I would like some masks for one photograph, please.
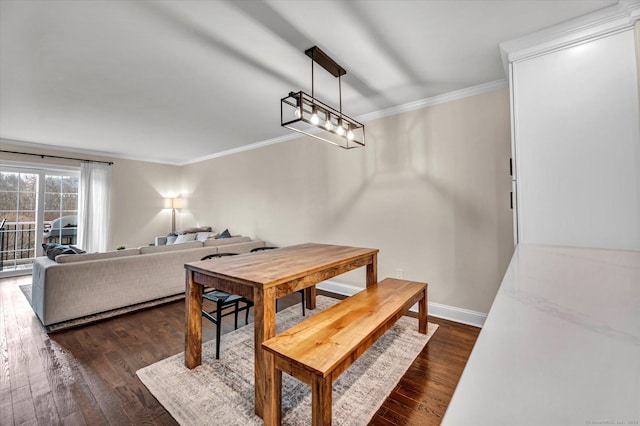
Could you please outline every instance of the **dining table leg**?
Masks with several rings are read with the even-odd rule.
[[[263,342],[275,336],[276,332],[276,311],[275,307],[276,295],[276,287],[266,288],[267,289],[254,288],[254,321],[255,355],[254,366],[255,364],[255,414],[263,418],[267,387],[277,379],[273,370],[269,368],[262,345]]]
[[[316,287],[314,284],[313,286],[307,287],[305,290],[305,303],[306,309],[310,309],[311,310],[316,309]]]
[[[186,276],[185,303],[186,307],[185,312],[185,365],[189,370],[201,365],[202,355],[202,303],[203,285],[194,282],[193,271],[187,271]]]

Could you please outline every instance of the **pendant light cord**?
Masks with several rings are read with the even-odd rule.
[[[342,104],[341,87],[341,76],[338,77],[339,85],[339,110],[341,118],[342,118]]]
[[[312,99],[315,99],[314,94],[314,55],[312,52],[311,61],[312,65],[311,70],[311,76],[312,84],[311,95]]]

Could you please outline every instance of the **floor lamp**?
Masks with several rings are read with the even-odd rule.
[[[167,209],[171,209],[172,211],[172,228],[171,232],[175,234],[175,217],[176,209],[180,209],[183,208],[183,199],[178,197],[179,198],[165,198],[164,201],[164,208]]]

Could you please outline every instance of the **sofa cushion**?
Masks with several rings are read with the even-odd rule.
[[[251,241],[250,237],[237,236],[229,238],[217,239],[210,238],[205,241],[204,244],[205,247],[218,246],[238,243]]]
[[[51,260],[55,260],[56,256],[63,254],[67,254],[72,255],[85,253],[85,251],[73,246],[57,244],[55,243],[43,243],[42,245],[44,254]]]
[[[199,241],[191,241],[186,243],[156,246],[146,246],[140,247],[140,254],[146,254],[162,252],[182,250],[195,248],[199,248],[203,247],[203,243]]]
[[[140,255],[140,250],[137,248],[130,249],[126,249],[113,251],[78,254],[76,255],[64,254],[58,255],[55,259],[57,263],[68,263],[85,261],[92,260],[115,258],[120,257],[136,255]]]

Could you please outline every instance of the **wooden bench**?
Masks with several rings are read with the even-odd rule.
[[[330,425],[332,416],[332,384],[344,371],[417,302],[419,302],[419,332],[423,334],[427,333],[427,284],[410,281],[387,278],[305,320],[301,323],[262,343],[269,367],[267,389],[265,397],[264,422],[268,426],[281,424],[282,371],[311,386],[312,390],[312,425]]]

